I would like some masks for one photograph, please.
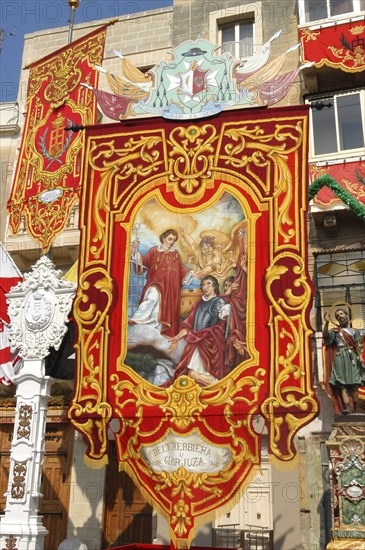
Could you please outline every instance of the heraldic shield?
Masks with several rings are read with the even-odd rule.
[[[78,328],[76,392],[68,414],[73,424],[87,439],[86,463],[99,468],[108,462],[108,438],[115,437],[120,465],[131,476],[149,502],[168,520],[173,544],[181,548],[189,547],[197,525],[233,506],[260,461],[261,435],[254,430],[258,419],[268,427],[271,458],[289,462],[295,457],[294,434],[317,415],[318,405],[312,388],[309,315],[313,290],[307,272],[306,208],[308,110],[304,107],[228,111],[208,120],[178,122],[153,118],[87,128],[81,220],[82,235],[79,274],[79,287],[73,310]]]

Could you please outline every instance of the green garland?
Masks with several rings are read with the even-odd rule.
[[[357,200],[337,182],[329,175],[324,175],[313,181],[313,183],[309,186],[308,195],[308,200],[312,200],[316,194],[320,191],[321,188],[325,186],[332,190],[338,198],[347,205],[356,215],[365,220],[365,206]]]

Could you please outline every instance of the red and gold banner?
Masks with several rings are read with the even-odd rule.
[[[306,106],[263,110],[229,111],[205,121],[136,120],[87,128],[81,206],[81,244],[78,293],[73,308],[78,328],[76,392],[68,414],[73,424],[89,441],[85,460],[95,468],[108,462],[108,438],[114,433],[121,468],[130,474],[146,498],[168,519],[172,542],[179,547],[189,547],[196,526],[217,514],[217,509],[231,507],[253,475],[253,466],[260,462],[261,432],[267,425],[271,457],[288,462],[295,457],[294,437],[297,431],[315,417],[319,408],[312,385],[309,316],[313,291],[307,274],[307,146],[308,112]]]
[[[95,31],[85,36],[31,65],[28,83],[27,98],[27,112],[18,162],[10,198],[8,202],[10,226],[14,234],[18,232],[22,216],[25,216],[29,234],[46,253],[54,239],[64,228],[67,223],[71,209],[80,196],[80,173],[82,162],[83,133],[64,129],[73,125],[78,126],[96,123],[96,101],[91,91],[80,85],[84,82],[95,87],[98,81],[98,72],[94,68],[94,64],[102,63],[107,25]]]
[[[307,27],[299,31],[302,50],[302,57],[303,62],[314,62],[316,67],[327,66],[340,69],[347,72],[362,72],[365,68],[365,19],[358,19],[350,21],[320,28],[315,28]]]
[[[309,177],[311,183],[319,177],[325,175],[329,175],[359,202],[365,205],[365,162],[360,160],[352,162],[341,162],[337,164],[325,165],[309,164]],[[332,190],[327,187],[322,187],[313,199],[313,204],[325,209],[330,209],[336,204],[342,204],[341,197],[336,195]]]

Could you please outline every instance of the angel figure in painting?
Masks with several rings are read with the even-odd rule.
[[[210,274],[218,278],[224,278],[235,266],[236,259],[233,252],[225,249],[230,236],[216,230],[206,230],[200,234],[200,241],[196,242],[194,238],[187,233],[185,229],[181,229],[181,237],[184,245],[187,249],[188,253],[189,263],[192,267],[192,271],[191,275],[201,279],[205,276]]]
[[[362,339],[360,332],[349,325],[349,314],[346,308],[338,307],[335,312],[335,317],[338,325],[329,330],[330,315],[327,311],[324,316],[325,322],[323,328],[323,337],[326,348],[326,358],[325,385],[328,393],[333,398],[335,413],[341,413],[346,414],[358,412],[358,388],[365,385],[365,367],[361,359]]]

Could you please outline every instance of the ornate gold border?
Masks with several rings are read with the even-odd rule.
[[[121,127],[100,135],[90,135],[86,142],[86,158],[91,170],[84,173],[85,186],[81,218],[87,222],[82,227],[80,263],[81,281],[75,304],[75,317],[79,327],[79,381],[69,415],[75,426],[87,436],[90,444],[89,459],[100,460],[105,452],[107,424],[113,413],[107,397],[107,374],[109,323],[113,283],[109,275],[112,259],[110,240],[115,223],[129,236],[138,208],[152,197],[170,211],[199,212],[217,200],[225,190],[239,199],[249,223],[249,236],[255,235],[255,227],[262,216],[267,216],[269,225],[268,260],[265,277],[265,285],[268,302],[271,355],[268,365],[260,365],[260,353],[255,347],[254,331],[249,334],[251,357],[225,378],[225,385],[215,384],[203,389],[192,383],[189,400],[178,381],[168,390],[147,383],[122,362],[126,352],[122,346],[110,383],[115,396],[115,414],[119,417],[122,432],[129,427],[136,430],[142,421],[144,409],[159,407],[179,433],[189,433],[198,418],[203,430],[216,434],[200,414],[208,405],[215,406],[224,404],[227,418],[233,417],[229,433],[244,450],[246,441],[237,435],[238,425],[232,414],[233,400],[243,386],[248,385],[253,398],[248,402],[249,416],[261,411],[270,426],[269,438],[273,455],[285,461],[294,458],[293,438],[298,429],[314,418],[318,408],[311,382],[309,340],[312,331],[308,325],[311,289],[306,268],[306,214],[307,117],[303,114],[275,116],[275,122],[270,121],[270,113],[266,112],[252,121],[245,119],[213,124],[176,126],[168,136],[166,128],[146,128],[130,131]],[[179,492],[182,503],[190,482],[190,475],[187,471],[159,476],[146,472],[161,488],[167,484]],[[248,316],[254,320],[255,274],[254,257],[250,253]],[[183,535],[189,513],[184,507],[171,518],[171,525],[175,525],[175,538]],[[89,284],[94,284],[99,297],[105,293],[102,310],[88,298]],[[182,423],[174,413],[176,405],[190,411],[190,419]],[[137,405],[134,421],[123,413],[130,400]],[[260,402],[260,388],[264,383],[265,374],[269,376],[267,397]],[[138,461],[138,451],[131,440],[127,454]],[[97,417],[98,437],[92,429],[92,419],[81,421],[94,413]],[[276,287],[278,282],[287,286],[285,292],[278,298]],[[161,512],[168,518],[167,504],[159,501]],[[214,477],[207,474],[203,483],[214,485]],[[256,456],[244,454],[252,464],[259,459],[256,449]],[[136,478],[136,474],[129,464],[123,464],[124,468]],[[215,181],[222,182],[218,191],[212,192]],[[155,497],[144,487],[145,494],[156,503]],[[252,432],[249,420],[241,420],[247,429]],[[211,197],[201,204],[196,205],[206,194]],[[273,130],[267,132],[264,125],[270,122]],[[126,312],[127,299],[124,295],[122,307]],[[128,282],[126,273],[123,283],[125,289]],[[244,194],[250,196],[250,207]],[[122,338],[126,342],[126,327]],[[235,475],[231,470],[224,475]],[[120,377],[123,371],[128,378]]]
[[[43,61],[33,64],[30,68],[30,73],[28,82],[27,99],[29,103],[39,91],[44,81],[48,81],[43,93],[45,101],[50,104],[51,109],[56,109],[65,103],[70,97],[70,95],[80,83],[82,78],[82,71],[78,65],[80,62],[87,61],[90,66],[101,62],[103,55],[106,32],[106,28],[96,30],[96,34],[92,33],[93,36],[87,36],[81,39],[77,45],[73,44],[58,51],[58,55],[52,54]]]

